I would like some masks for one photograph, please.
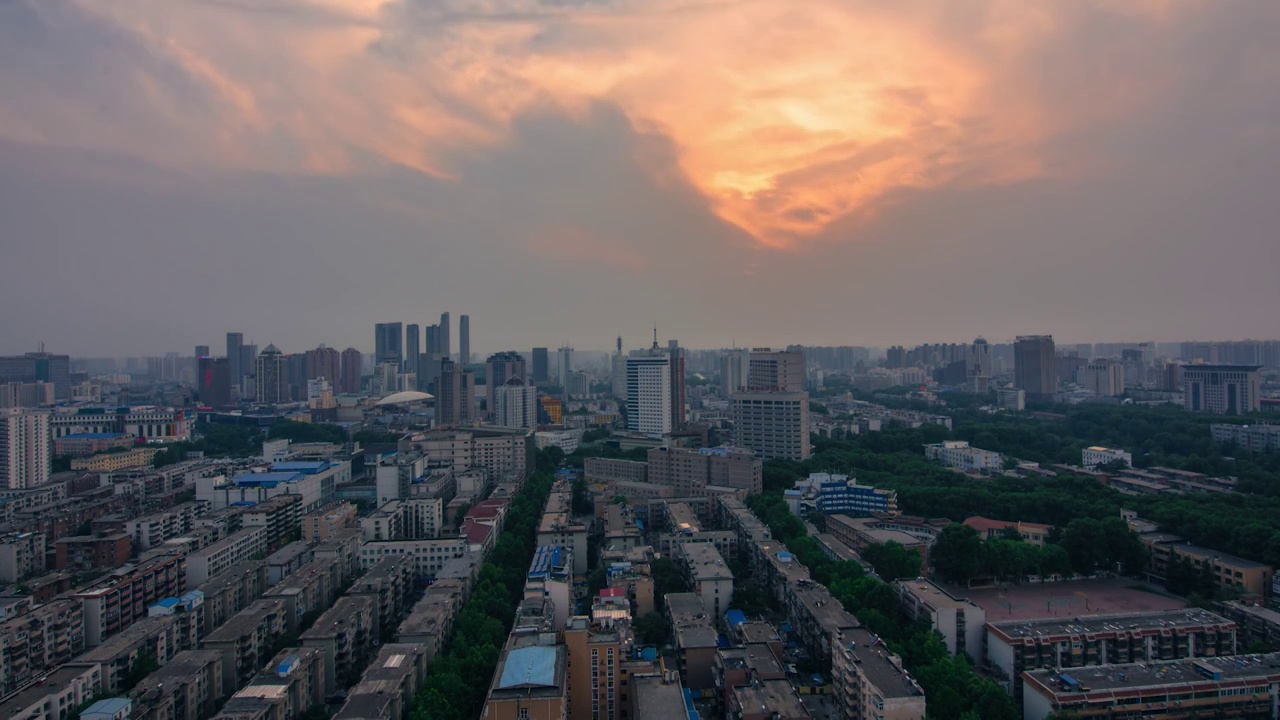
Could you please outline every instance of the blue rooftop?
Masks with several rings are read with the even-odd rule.
[[[178,598],[172,597],[166,597],[156,602],[155,604],[166,608],[171,608],[177,606],[180,602]]]
[[[74,433],[63,436],[62,439],[114,439],[124,437],[124,433]]]
[[[527,687],[557,687],[556,673],[557,649],[552,646],[530,646],[509,651],[497,688],[504,689]]]
[[[547,577],[557,567],[561,566],[562,547],[553,545],[542,545],[537,548],[527,576],[532,577]]]
[[[745,614],[741,610],[731,609],[726,612],[725,616],[727,623],[730,627],[736,626],[746,622]]]
[[[275,487],[280,483],[292,482],[300,479],[300,472],[268,472],[266,473],[251,473],[237,476],[232,479],[233,483],[240,486]]]
[[[273,473],[280,472],[284,472],[310,474],[315,474],[323,471],[329,468],[330,464],[326,461],[289,461],[287,462],[276,462],[271,465],[271,470]]]

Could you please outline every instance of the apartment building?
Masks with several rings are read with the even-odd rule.
[[[268,658],[277,640],[290,630],[287,606],[283,601],[261,599],[254,602],[204,638],[202,647],[207,650],[219,650],[222,654],[223,696],[232,694],[261,668]]]
[[[223,696],[222,651],[207,650],[185,650],[172,657],[157,670],[144,678],[129,694],[134,704],[133,720],[206,720],[213,715],[218,700]]]
[[[905,669],[900,658],[889,650],[875,635],[861,627],[847,627],[832,636],[832,672],[834,696],[843,717],[853,720],[923,720],[926,716],[927,707],[925,695],[919,684]]]
[[[96,568],[119,568],[130,561],[132,547],[130,535],[123,532],[99,536],[95,535],[63,537],[55,542],[55,566],[57,570],[90,571]]]
[[[1148,570],[1151,575],[1164,579],[1172,562],[1186,562],[1199,571],[1207,570],[1218,588],[1265,596],[1270,592],[1275,569],[1271,566],[1195,545],[1176,535],[1159,532],[1139,533],[1139,538],[1149,551]]]
[[[302,541],[295,541],[282,547],[267,557],[265,561],[267,566],[269,583],[273,585],[277,583],[314,559],[314,548],[309,544]]]
[[[647,477],[649,464],[647,462],[593,457],[588,457],[584,462],[584,476],[587,484],[595,484],[608,483],[617,481],[642,483],[647,482]]]
[[[981,663],[984,656],[983,645],[986,614],[983,609],[970,601],[956,597],[932,582],[924,579],[898,580],[893,583],[905,615],[915,621],[923,617],[929,620],[932,626],[942,637],[952,655],[966,654],[975,664]]]
[[[1259,423],[1250,425],[1218,424],[1210,425],[1211,436],[1216,443],[1229,443],[1240,449],[1250,453],[1261,452],[1273,452],[1280,451],[1280,424]]]
[[[359,519],[359,525],[365,541],[370,542],[394,540],[405,538],[401,508],[402,504],[400,500],[391,500],[384,503],[371,513]]]
[[[29,682],[51,668],[64,663],[83,652],[85,646],[83,609],[78,601],[71,599],[58,599],[0,622],[0,688],[0,694],[7,694]]]
[[[241,509],[241,522],[243,528],[262,528],[266,531],[265,540],[268,546],[285,542],[294,537],[300,537],[301,517],[301,495],[279,495]]]
[[[268,544],[267,529],[263,527],[246,527],[198,552],[188,555],[186,565],[186,580],[188,585],[194,587],[223,572],[234,565],[263,556]]]
[[[306,715],[314,708],[321,708],[324,703],[322,659],[318,650],[302,647],[288,647],[273,656],[257,674],[228,700],[216,718],[220,720],[246,720],[252,719],[273,720],[288,720]]]
[[[734,587],[734,576],[721,555],[713,545],[705,543],[679,544],[675,559],[684,574],[693,593],[697,594],[705,609],[717,622],[725,610],[729,609]]]
[[[374,565],[346,591],[349,596],[366,595],[372,598],[375,604],[375,631],[380,635],[390,635],[408,609],[414,588],[415,561],[406,555],[394,555],[385,557]]]
[[[463,557],[468,553],[471,547],[466,538],[443,538],[432,540],[397,540],[365,543],[359,550],[360,567],[368,570],[388,556],[407,556],[413,558],[415,574],[421,578],[435,578],[449,561]]]
[[[74,713],[101,692],[101,669],[95,665],[64,666],[44,677],[42,682],[30,686],[0,702],[0,717],[16,720],[69,720]]]
[[[0,582],[11,583],[20,581],[34,575],[40,575],[46,573],[46,537],[44,533],[25,531],[6,533],[0,537]]]
[[[182,555],[158,555],[136,564],[123,567],[89,587],[73,595],[82,602],[84,613],[85,642],[88,647],[95,647],[108,638],[126,629],[139,619],[147,616],[149,607],[164,598],[182,595],[186,585],[186,561]]]
[[[427,588],[422,599],[415,604],[409,614],[397,628],[396,642],[423,646],[427,661],[433,660],[452,635],[453,623],[466,598],[466,587],[462,581],[453,579],[440,579]]]
[[[314,551],[315,559],[332,558],[337,560],[343,582],[353,577],[362,569],[361,558],[361,531],[357,528],[348,528],[336,532],[331,538],[316,545]]]
[[[329,695],[356,682],[368,662],[377,641],[377,609],[373,598],[367,595],[344,595],[305,632],[301,636],[301,644],[306,647],[319,649],[323,655],[325,695]]]
[[[811,455],[809,423],[809,397],[807,392],[742,392],[731,395],[730,406],[734,430],[734,445],[752,450],[763,459],[784,459],[803,461]]]
[[[703,495],[707,486],[726,487],[745,490],[749,493],[758,493],[762,491],[763,461],[756,453],[749,449],[732,447],[692,449],[662,447],[650,449],[647,454],[649,483],[674,487],[679,498]]]
[[[670,625],[673,629],[678,666],[687,687],[694,690],[704,690],[714,687],[713,669],[718,637],[715,627],[715,619],[709,616],[697,593],[670,593],[665,596],[665,611]]]
[[[584,574],[588,571],[587,562],[587,541],[588,529],[585,524],[574,520],[572,516],[572,487],[566,482],[560,479],[549,494],[539,525],[536,545],[541,546],[547,545],[567,547],[573,553],[575,574]]]
[[[131,468],[151,467],[158,450],[154,448],[136,448],[128,450],[101,454],[86,457],[76,458],[71,461],[71,470],[99,473],[109,473]]]
[[[339,530],[355,526],[357,521],[357,507],[353,504],[345,501],[323,507],[302,517],[302,537],[305,542],[312,543],[328,540]]]
[[[330,607],[339,594],[342,583],[339,577],[339,566],[337,560],[332,558],[322,558],[311,561],[266,590],[262,595],[263,599],[278,600],[286,604],[290,632],[296,630],[303,616],[313,613],[319,613]]]
[[[986,665],[999,677],[1014,681],[1025,671],[1044,667],[1075,668],[1086,666],[1231,655],[1237,651],[1237,624],[1205,610],[1192,609],[1162,612],[992,623],[986,625]]]
[[[195,519],[204,513],[204,504],[192,501],[179,504],[163,511],[141,516],[124,522],[123,530],[132,538],[133,546],[140,552],[152,549],[171,539],[182,537],[191,533],[195,526]]]
[[[196,587],[196,591],[203,594],[203,603],[201,609],[204,619],[204,626],[206,633],[211,632],[222,626],[225,622],[260,598],[269,586],[265,561],[250,561],[235,565]]]
[[[180,652],[193,647],[182,647],[184,634],[180,627],[181,620],[175,615],[161,617],[147,617],[72,660],[71,665],[82,665],[93,664],[101,667],[102,691],[113,695],[121,693],[127,676],[144,655],[148,655],[162,667]]]
[[[425,681],[429,659],[424,646],[420,644],[397,643],[382,646],[373,662],[369,666],[356,686],[347,691],[347,699],[333,720],[368,720],[372,718],[386,718],[390,720],[398,720],[406,717],[415,696]]]

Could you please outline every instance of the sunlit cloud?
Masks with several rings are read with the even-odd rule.
[[[30,102],[0,109],[0,138],[122,151],[167,164],[296,173],[348,174],[375,162],[392,162],[444,179],[457,179],[459,157],[507,142],[515,118],[536,110],[578,114],[601,101],[616,104],[639,131],[666,135],[676,148],[679,170],[719,218],[748,232],[760,245],[785,248],[820,236],[837,221],[873,217],[897,191],[1013,182],[1064,170],[1045,159],[1047,140],[1129,111],[1159,84],[1099,81],[1095,105],[1063,108],[1027,84],[1025,68],[1037,51],[1070,24],[1076,3],[819,0],[579,0],[211,0],[176,3],[171,0],[19,0],[52,43],[64,32],[97,32],[112,40],[84,56],[110,82],[104,92],[81,95],[83,83],[60,76],[21,86]],[[1089,7],[1160,26],[1177,11],[1170,2],[1096,2]],[[0,70],[0,89],[16,87],[16,70]]]

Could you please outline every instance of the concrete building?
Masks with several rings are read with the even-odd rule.
[[[0,622],[0,645],[4,650],[0,655],[0,694],[8,694],[37,678],[49,669],[67,662],[84,651],[85,646],[83,610],[78,601],[71,599],[59,599],[36,607]]]
[[[1166,578],[1171,562],[1187,562],[1195,570],[1209,573],[1218,589],[1262,596],[1270,591],[1275,570],[1271,566],[1195,545],[1176,535],[1159,532],[1144,532],[1139,534],[1139,539],[1148,548],[1148,573],[1161,579]]]
[[[1051,400],[1056,393],[1057,386],[1056,367],[1056,356],[1053,338],[1049,335],[1038,335],[1034,336],[1017,336],[1014,346],[1014,387],[1024,390],[1026,399],[1030,401],[1040,401]]]
[[[186,562],[186,579],[188,586],[194,587],[223,572],[235,565],[265,554],[267,546],[267,530],[263,527],[248,527],[238,531],[206,548],[188,556]]]
[[[950,440],[940,443],[924,445],[925,455],[927,459],[964,472],[975,471],[995,472],[1003,469],[1004,456],[999,453],[971,447],[967,441]]]
[[[1121,462],[1127,467],[1132,467],[1132,454],[1126,451],[1098,446],[1090,446],[1082,450],[1082,467],[1091,470],[1095,469],[1100,465],[1104,465],[1116,462]]]
[[[0,536],[0,582],[11,583],[20,581],[34,575],[40,575],[46,573],[46,535],[43,533],[22,531],[10,533]]]
[[[107,638],[124,630],[148,614],[148,608],[166,597],[176,597],[185,593],[186,579],[186,560],[181,554],[161,554],[138,563],[120,568],[105,578],[84,589],[77,591],[74,596],[82,602],[86,645],[91,648],[99,645]]]
[[[388,556],[375,564],[346,591],[347,596],[367,595],[374,600],[375,618],[374,627],[380,635],[390,635],[409,609],[415,585],[415,561],[408,556]]]
[[[743,720],[805,720],[812,717],[796,690],[787,679],[758,679],[747,684],[733,686],[728,689],[727,717]]]
[[[745,490],[749,493],[758,493],[762,491],[763,461],[754,451],[742,448],[705,448],[694,450],[679,448],[662,447],[648,450],[647,483],[675,487],[677,497],[693,497],[705,495],[706,486],[725,487]]]
[[[533,430],[537,428],[539,407],[537,388],[531,384],[526,384],[522,377],[509,377],[502,386],[489,390],[492,401],[490,409],[494,425],[501,427]]]
[[[983,540],[1000,539],[1009,531],[1017,532],[1022,541],[1039,547],[1043,547],[1053,526],[1042,524],[1013,521],[1007,521],[995,520],[979,516],[972,516],[964,520],[964,525],[974,529]]]
[[[518,380],[517,386],[532,385],[528,380],[523,356],[515,352],[501,352],[491,355],[486,361],[486,374],[487,408],[491,417],[495,416],[495,411],[497,407],[497,390],[508,385],[511,380]],[[505,425],[509,427],[519,427],[514,425]],[[495,424],[503,425],[495,421]]]
[[[183,409],[179,408],[143,405],[124,408],[106,407],[91,408],[75,407],[58,408],[49,418],[51,432],[54,439],[76,434],[91,433],[121,433],[150,442],[174,442],[190,440],[191,420]]]
[[[352,482],[350,461],[289,461],[272,463],[266,472],[253,472],[234,476],[228,479],[224,476],[198,477],[195,482],[197,500],[207,501],[212,512],[239,503],[260,503],[278,495],[301,495],[301,510],[304,514],[334,501],[335,487]]]
[[[230,698],[215,720],[287,720],[307,715],[312,709],[322,707],[324,702],[322,664],[320,653],[312,648],[288,647],[269,660],[264,668]]]
[[[323,655],[325,694],[329,695],[356,682],[371,656],[378,638],[377,627],[377,611],[374,599],[367,595],[344,595],[305,632],[301,636],[301,644],[306,647],[318,648]]]
[[[929,548],[943,527],[950,524],[950,520],[928,521],[904,516],[890,517],[882,515],[865,518],[853,518],[846,515],[837,514],[826,517],[827,531],[837,540],[856,552],[860,552],[870,545],[894,541],[909,550],[914,550],[921,555],[922,568],[928,567],[928,556]]]
[[[423,646],[428,661],[435,658],[452,635],[453,623],[467,596],[467,584],[460,580],[442,578],[433,583],[424,593],[422,599],[415,604],[409,614],[397,628],[396,642]]]
[[[577,575],[584,575],[588,571],[587,558],[588,526],[572,518],[572,489],[567,483],[560,480],[549,495],[540,520],[536,542],[536,546],[559,546],[568,548],[572,552],[574,563],[573,573]]]
[[[74,457],[86,457],[101,453],[129,449],[136,443],[136,438],[122,433],[83,433],[59,437],[54,443],[54,455]]]
[[[627,388],[627,429],[631,432],[654,436],[669,434],[674,429],[676,420],[672,415],[672,392],[670,358],[661,352],[629,356],[626,360]]]
[[[373,662],[368,667],[359,683],[347,692],[347,699],[333,720],[403,720],[407,717],[414,698],[426,679],[428,658],[423,645],[399,643],[382,646]],[[465,322],[467,316],[461,316]]]
[[[997,403],[1000,408],[1007,410],[1018,412],[1025,410],[1025,405],[1026,395],[1024,390],[1020,388],[1002,388],[997,391]]]
[[[875,635],[861,627],[848,627],[841,630],[832,637],[832,674],[834,695],[843,717],[864,720],[925,720],[927,707],[925,695],[919,684],[905,669],[900,658],[889,650]]]
[[[135,706],[133,720],[206,720],[212,716],[223,694],[222,653],[216,650],[185,650],[171,658],[157,670],[141,680],[129,694]]]
[[[0,410],[0,487],[19,489],[45,484],[49,481],[52,470],[53,445],[50,430],[50,416],[47,412],[7,408]]]
[[[802,461],[810,457],[809,397],[806,392],[741,392],[730,397],[730,412],[734,430],[734,442],[736,446],[752,450],[763,459],[786,459]]]
[[[748,360],[748,374],[745,388],[749,392],[798,392],[804,390],[805,376],[805,363],[803,353],[798,351],[776,351],[765,348],[756,348],[751,351]]]
[[[123,529],[131,538],[133,545],[140,552],[146,551],[158,546],[169,540],[191,534],[195,527],[195,519],[204,513],[204,504],[197,502],[187,502],[173,506],[168,509],[125,521]]]
[[[587,457],[584,462],[584,478],[589,485],[616,481],[635,482],[647,482],[649,464],[645,462],[592,457]]]
[[[55,567],[60,570],[69,570],[81,572],[90,571],[96,568],[118,568],[129,562],[131,554],[131,539],[129,534],[122,532],[104,535],[73,536],[61,538],[55,543]]]
[[[679,671],[684,679],[685,687],[694,690],[704,690],[714,687],[714,666],[718,637],[714,619],[710,616],[696,593],[672,593],[665,596],[665,611],[670,625],[673,629]]]
[[[542,642],[539,637],[512,635],[500,658],[481,717],[485,720],[564,720],[568,715],[567,653],[564,645]]]
[[[713,545],[705,543],[685,543],[677,546],[676,560],[686,578],[693,593],[699,597],[705,610],[718,620],[730,606],[734,585],[734,576],[722,556]]]
[[[1210,426],[1211,435],[1214,441],[1220,443],[1229,443],[1249,453],[1260,452],[1275,452],[1280,451],[1280,424],[1259,424],[1248,425],[1214,424]]]
[[[139,621],[126,630],[74,659],[71,664],[76,665],[94,664],[101,667],[103,692],[115,695],[123,692],[127,676],[146,654],[162,667],[181,651],[184,634],[179,627],[181,620],[175,615],[161,617],[149,617]]]
[[[1260,365],[1209,365],[1187,364],[1182,366],[1185,408],[1191,412],[1204,412],[1225,415],[1240,415],[1260,412],[1261,382],[1259,373]]]
[[[30,686],[0,702],[0,717],[16,720],[69,720],[73,710],[86,704],[101,691],[101,669],[95,665],[65,666],[49,674],[42,682]]]
[[[1119,361],[1103,358],[1095,358],[1082,367],[1079,371],[1079,383],[1083,389],[1087,390],[1101,397],[1111,397],[1120,396],[1125,393],[1125,378],[1124,365]]]
[[[928,619],[934,629],[942,635],[945,644],[953,655],[965,654],[977,665],[983,661],[983,639],[986,614],[982,608],[965,599],[956,597],[930,581],[922,579],[894,581],[893,586],[897,593],[905,615],[914,621],[924,618]]]
[[[303,516],[301,520],[303,540],[309,543],[324,541],[331,537],[339,530],[356,526],[357,509],[353,503],[343,501],[325,507]]]
[[[1076,618],[1012,621],[986,624],[986,665],[997,677],[1016,681],[1024,671],[1043,667],[1070,668],[1097,665],[1233,655],[1236,651],[1236,623],[1204,610],[1191,609],[1137,614],[1088,616]]]
[[[1023,717],[1027,720],[1044,720],[1049,717],[1096,718],[1114,718],[1123,712],[1127,717],[1156,718],[1276,718],[1276,698],[1280,693],[1280,652],[1266,655],[1187,659],[1148,663],[1109,664],[1084,672],[1037,669],[1023,674],[1022,693]]]
[[[286,368],[287,358],[274,344],[270,344],[256,357],[256,373],[254,382],[256,402],[260,404],[277,404],[288,402],[291,398],[288,385]]]
[[[794,504],[791,512],[799,517],[804,509],[826,515],[838,513],[855,516],[879,513],[897,514],[897,492],[862,485],[845,475],[834,475],[826,473],[811,473],[807,479],[796,481],[794,491],[787,491],[786,497],[789,505]]]
[[[234,566],[195,588],[203,595],[203,603],[201,607],[205,632],[210,632],[222,626],[225,622],[260,598],[269,586],[265,561],[249,561]]]
[[[275,643],[289,630],[289,619],[286,605],[283,601],[261,599],[256,601],[205,637],[202,644],[204,649],[220,651],[223,665],[222,672],[223,681],[222,696],[229,695],[253,677],[271,655]]]
[[[436,384],[436,425],[441,426],[467,425],[475,421],[477,416],[475,404],[475,374],[450,360],[443,360],[440,364],[440,374]]]
[[[300,535],[301,513],[301,495],[277,495],[266,500],[243,508],[240,514],[243,528],[263,528],[266,533],[265,539],[268,546],[277,545]]]
[[[360,566],[366,569],[371,568],[386,557],[403,555],[413,558],[415,574],[420,578],[433,579],[452,560],[466,556],[471,547],[465,537],[423,540],[396,540],[367,542],[359,550],[359,558]]]

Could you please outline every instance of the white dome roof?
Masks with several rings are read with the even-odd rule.
[[[377,406],[405,404],[420,402],[434,399],[434,396],[427,393],[415,391],[402,391],[384,397],[375,404]]]

